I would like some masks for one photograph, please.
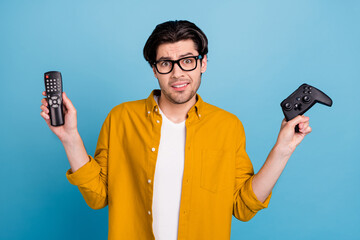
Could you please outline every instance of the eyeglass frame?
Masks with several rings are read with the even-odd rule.
[[[154,65],[156,69],[159,74],[168,74],[173,70],[175,63],[179,66],[181,70],[186,71],[192,71],[196,69],[197,68],[197,60],[202,60],[203,58],[202,54],[197,56],[189,56],[181,58],[177,60],[159,60],[154,62],[153,65]],[[181,67],[180,62],[182,60],[188,58],[194,58],[196,61],[195,67],[194,68],[190,70],[186,70]],[[161,73],[158,69],[156,64],[162,61],[167,61],[172,63],[172,66],[169,72],[165,73]]]

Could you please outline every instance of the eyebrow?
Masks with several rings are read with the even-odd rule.
[[[194,54],[190,52],[183,54],[179,56],[179,60],[180,59],[187,56],[194,56]],[[157,61],[168,60],[173,60],[169,57],[162,57],[157,60]]]

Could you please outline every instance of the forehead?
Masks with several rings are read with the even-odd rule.
[[[165,43],[161,44],[158,46],[156,59],[163,57],[174,59],[176,59],[186,54],[190,53],[194,55],[198,55],[194,41],[190,39],[186,40],[182,40],[174,43]]]

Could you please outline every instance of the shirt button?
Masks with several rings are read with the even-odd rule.
[[[199,114],[199,117],[201,117],[201,114]]]
[[[149,216],[151,213],[149,210],[148,212]]]
[[[155,150],[154,146],[152,149],[153,153]]]
[[[148,114],[150,114],[150,111],[148,111]]]
[[[148,183],[151,183],[151,179],[148,179]]]
[[[156,113],[157,112],[157,108],[155,108]]]

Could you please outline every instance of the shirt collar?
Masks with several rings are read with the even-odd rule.
[[[161,90],[159,89],[154,89],[151,93],[146,100],[146,116],[150,116],[150,113],[158,110],[159,107],[154,98],[154,95],[159,96],[161,95]],[[204,103],[202,99],[199,94],[196,93],[196,97],[197,101],[196,102],[190,109],[188,113],[189,117],[193,114],[197,114],[196,115],[199,119],[203,116],[201,115],[204,105]]]

